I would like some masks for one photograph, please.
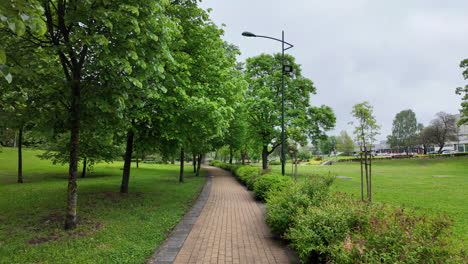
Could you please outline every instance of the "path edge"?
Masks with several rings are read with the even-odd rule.
[[[206,170],[206,180],[203,187],[191,209],[187,212],[181,220],[167,237],[163,244],[158,247],[153,255],[147,260],[146,264],[169,264],[174,262],[179,252],[205,205],[208,199],[211,189],[213,176],[211,170],[209,170],[207,166],[203,166]]]

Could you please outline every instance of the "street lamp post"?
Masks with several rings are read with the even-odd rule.
[[[289,49],[293,47],[293,45],[289,43],[284,41],[284,31],[282,31],[282,38],[281,40],[276,38],[266,36],[258,35],[255,34],[250,32],[243,32],[242,35],[248,37],[257,37],[270,39],[281,42],[282,44],[282,79],[281,102],[282,111],[281,124],[281,158],[282,174],[284,177],[285,173],[285,165],[286,161],[285,154],[285,133],[284,118],[285,114],[284,107],[284,78],[285,72],[292,72],[292,66],[286,65],[284,63],[284,52]],[[285,48],[285,44],[289,45],[287,46],[289,47]]]

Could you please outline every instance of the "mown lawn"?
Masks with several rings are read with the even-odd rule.
[[[96,165],[93,172],[78,182],[78,206],[79,226],[76,230],[69,232],[63,231],[64,214],[66,202],[67,176],[67,166],[53,165],[48,161],[40,160],[35,156],[41,152],[33,149],[24,151],[24,184],[16,184],[16,149],[2,148],[0,155],[0,263],[144,263],[165,238],[167,233],[178,223],[191,204],[204,183],[204,177],[194,177],[191,167],[186,167],[186,182],[182,184],[178,183],[178,165],[166,165],[141,164],[139,169],[132,167],[128,196],[119,194],[123,162]]]
[[[468,242],[468,157],[458,157],[454,158],[393,160],[373,161],[373,200],[390,204],[414,209],[419,212],[428,213],[442,213],[452,217],[455,221],[453,229],[455,237],[461,238]],[[360,166],[358,162],[349,163],[339,163],[329,166],[298,166],[298,174],[307,175],[328,175],[353,177],[353,179],[335,179],[334,190],[350,193],[360,199]],[[271,166],[273,171],[281,172],[281,166]],[[286,172],[291,173],[291,166],[287,166]]]

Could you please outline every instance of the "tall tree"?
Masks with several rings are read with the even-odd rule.
[[[389,144],[392,148],[396,148],[400,150],[404,150],[407,154],[410,148],[416,144],[417,137],[418,131],[418,125],[415,113],[410,109],[404,110],[398,113],[393,121],[392,130],[392,135],[389,135],[387,138]]]
[[[281,94],[282,84],[281,80],[282,72],[282,58],[281,54],[277,54],[271,55],[263,54],[261,55],[247,59],[245,77],[249,84],[247,91],[245,103],[247,114],[247,120],[249,124],[250,133],[257,141],[262,149],[262,168],[268,169],[268,157],[277,147],[281,145]],[[302,76],[301,67],[295,63],[295,58],[287,54],[285,57],[285,64],[293,66],[294,71],[284,77],[284,95],[286,136],[289,137],[289,132],[291,128],[300,129],[302,134],[306,134],[313,140],[324,137],[324,132],[332,128],[335,123],[335,117],[331,108],[326,106],[314,107],[310,106],[310,95],[316,93],[316,89],[313,85],[312,81]]]
[[[354,134],[356,138],[356,142],[359,144],[361,151],[360,157],[361,161],[361,199],[364,200],[364,174],[365,176],[365,180],[367,200],[372,201],[372,146],[376,139],[375,138],[380,128],[376,121],[375,117],[373,115],[373,108],[367,101],[353,106],[352,115],[356,118],[356,123],[350,122],[355,125]]]
[[[465,87],[459,87],[456,89],[456,93],[463,96],[462,98],[461,107],[460,114],[461,112],[460,120],[458,121],[458,125],[467,124],[468,122],[468,85],[463,86]],[[465,59],[461,61],[460,66],[463,70],[463,76],[466,81],[468,78],[468,59]]]
[[[457,135],[458,127],[457,129],[456,119],[455,115],[452,115],[444,112],[440,112],[436,114],[436,119],[432,120],[430,125],[431,129],[430,129],[432,141],[439,146],[438,153],[441,154],[445,145],[448,141],[457,141]]]
[[[337,151],[342,152],[343,152],[344,155],[348,156],[353,154],[355,146],[353,141],[352,139],[344,129],[342,132],[341,130],[340,136],[337,137],[336,141],[337,141],[336,145],[337,149]]]

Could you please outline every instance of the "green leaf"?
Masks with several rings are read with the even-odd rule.
[[[6,81],[9,83],[13,82],[12,81],[12,76],[9,72],[5,77]]]
[[[3,64],[7,63],[6,62],[6,55],[4,50],[0,47],[0,65]]]
[[[159,73],[164,73],[164,67],[161,65],[159,65],[158,68]]]
[[[28,23],[28,26],[33,34],[40,36],[45,34],[47,30],[47,28],[45,22],[39,18],[35,17]]]
[[[9,27],[12,31],[16,33],[17,36],[22,36],[25,32],[25,26],[23,22],[20,20],[16,19],[13,21],[8,22]]]

